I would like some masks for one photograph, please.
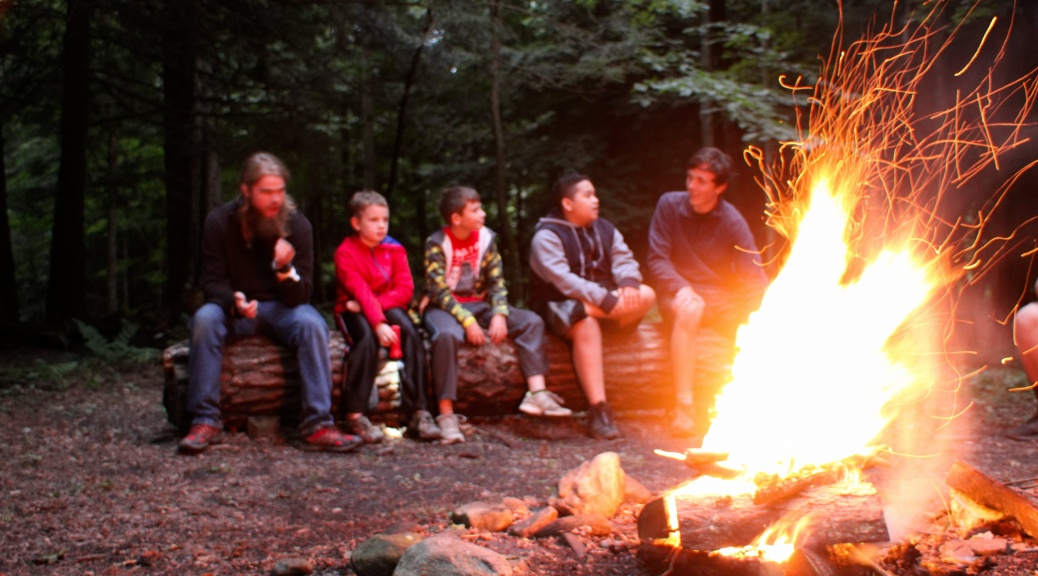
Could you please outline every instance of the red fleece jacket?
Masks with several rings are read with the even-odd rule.
[[[364,315],[373,328],[386,320],[384,311],[393,308],[407,309],[414,293],[414,284],[404,247],[389,235],[373,249],[364,244],[357,235],[346,237],[337,249],[334,256],[337,279],[337,296],[335,308],[336,315],[346,310],[346,303],[350,300],[356,300],[360,305]]]

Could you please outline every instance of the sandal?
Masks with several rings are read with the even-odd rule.
[[[363,439],[358,436],[350,434],[343,434],[333,427],[325,427],[304,438],[301,449],[305,451],[324,452],[349,452],[354,450],[363,444]]]

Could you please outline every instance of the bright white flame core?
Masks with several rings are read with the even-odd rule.
[[[883,345],[912,311],[921,305],[935,286],[923,267],[914,261],[907,248],[880,253],[853,284],[839,285],[849,259],[844,239],[849,217],[824,181],[815,187],[787,262],[766,293],[760,308],[738,332],[733,378],[718,397],[716,416],[702,448],[731,453],[727,464],[749,470],[783,475],[809,464],[820,465],[863,453],[892,416],[886,408],[891,399],[917,379],[889,357]]]

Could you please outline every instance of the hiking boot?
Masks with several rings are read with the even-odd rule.
[[[674,417],[671,426],[671,434],[676,437],[690,437],[696,435],[696,424],[691,414],[692,410],[692,405],[678,404],[675,408]]]
[[[520,411],[526,414],[534,416],[564,417],[572,415],[572,410],[565,408],[560,405],[564,403],[562,398],[556,394],[547,390],[541,390],[534,392],[527,391],[519,407]]]
[[[572,299],[567,300],[547,302],[548,313],[546,319],[546,323],[549,329],[554,333],[564,337],[569,334],[574,325],[587,317],[582,301]]]
[[[600,439],[614,439],[620,437],[620,433],[615,424],[612,409],[605,401],[589,406],[589,416],[588,429],[589,433],[593,438]]]
[[[1038,413],[1025,422],[1008,430],[1006,434],[1009,438],[1017,440],[1038,440]]]
[[[436,417],[436,422],[441,432],[440,444],[448,444],[461,443],[465,441],[465,437],[461,430],[461,424],[464,420],[464,416],[453,414],[442,414]]]
[[[346,418],[346,425],[347,431],[362,438],[365,443],[372,444],[380,443],[385,440],[385,434],[380,427],[375,426],[366,416],[362,415],[357,419]]]
[[[305,438],[299,448],[305,451],[321,452],[323,451],[340,453],[353,451],[365,442],[360,436],[349,434],[343,434],[332,426],[319,429]]]
[[[178,449],[181,454],[191,455],[198,454],[204,451],[210,444],[217,443],[220,432],[220,428],[206,424],[193,424],[187,435],[179,441]]]
[[[419,439],[427,441],[437,440],[441,439],[442,435],[441,431],[430,412],[426,410],[417,410],[413,414],[408,427]]]

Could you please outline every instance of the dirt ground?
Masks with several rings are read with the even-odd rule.
[[[311,454],[271,441],[253,441],[243,434],[228,434],[225,442],[194,458],[176,455],[176,432],[167,424],[161,404],[162,372],[159,363],[110,366],[83,356],[23,349],[0,352],[0,574],[269,574],[279,559],[306,559],[317,574],[350,575],[349,553],[370,535],[403,527],[429,534],[451,529],[449,514],[456,507],[475,500],[519,497],[535,506],[547,503],[563,473],[604,451],[616,451],[626,472],[656,493],[691,476],[682,464],[653,455],[653,449],[681,451],[688,443],[666,435],[666,413],[619,414],[623,440],[597,441],[586,437],[581,419],[546,421],[515,415],[473,422],[476,432],[463,444],[444,446],[399,438],[346,455]],[[1005,390],[1021,381],[1019,372],[989,369],[965,387],[976,403],[935,436],[930,457],[945,463],[958,457],[1001,481],[1038,477],[1038,444],[1004,439],[1004,429],[1029,415],[1034,406],[1030,395],[1010,395]],[[613,521],[613,533],[606,537],[581,537],[587,549],[583,558],[558,538],[526,540],[500,533],[465,532],[463,537],[506,555],[518,574],[658,575],[638,557],[637,505],[624,505]],[[933,514],[904,537],[905,545],[883,547],[876,568],[862,574],[980,573],[998,575],[1038,574],[1038,545],[1007,522],[991,528],[1018,545],[1014,553],[959,563],[938,562],[937,546],[959,535],[944,515]]]

